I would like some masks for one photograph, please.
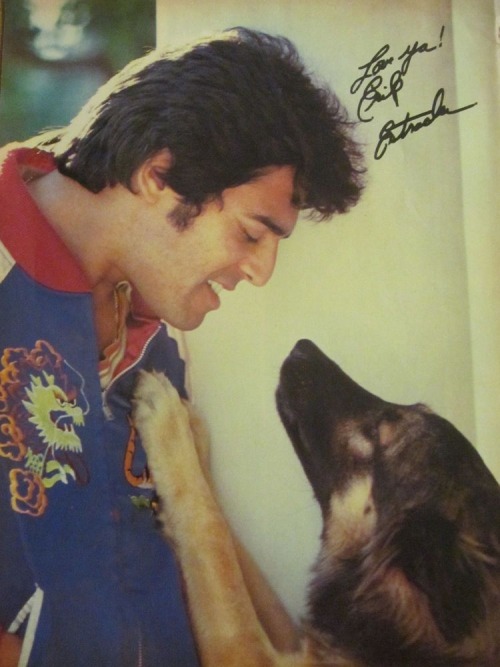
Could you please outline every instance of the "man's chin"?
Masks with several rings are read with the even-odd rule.
[[[161,318],[169,325],[181,331],[186,332],[192,331],[198,328],[203,322],[207,313],[199,315],[190,317],[191,318],[185,317],[174,318],[176,317]]]
[[[180,308],[175,308],[176,312],[171,312],[172,309],[164,309],[168,312],[161,312],[161,308],[157,308],[159,312],[148,304],[146,300],[134,289],[132,299],[132,307],[134,315],[146,319],[159,319],[164,321],[171,326],[181,331],[191,331],[197,328],[201,325],[209,311],[201,312],[179,312]]]

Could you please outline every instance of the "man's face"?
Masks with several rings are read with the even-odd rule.
[[[221,200],[209,202],[185,229],[180,229],[168,218],[178,206],[179,199],[167,186],[153,204],[145,206],[129,228],[126,239],[126,260],[120,268],[125,277],[130,280],[152,313],[180,329],[191,330],[199,326],[208,312],[220,306],[219,289],[233,290],[242,279],[261,287],[268,281],[274,270],[279,242],[291,234],[297,221],[298,209],[292,205],[294,169],[288,166],[267,168],[256,180],[223,191]]]

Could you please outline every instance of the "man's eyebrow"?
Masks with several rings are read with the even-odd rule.
[[[289,238],[292,232],[289,232],[285,229],[277,222],[270,217],[265,215],[256,214],[252,214],[248,216],[254,220],[259,222],[264,225],[269,229],[275,234],[283,238]]]

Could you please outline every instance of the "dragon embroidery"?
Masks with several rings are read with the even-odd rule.
[[[77,433],[77,428],[83,426],[89,409],[83,390],[83,382],[81,377],[47,341],[37,341],[33,349],[19,348],[7,348],[0,359],[0,456],[8,459],[15,465],[9,471],[11,506],[16,512],[40,517],[46,510],[48,503],[47,490],[59,483],[67,484],[72,480],[80,484],[88,483],[88,472],[83,458],[81,441]]]

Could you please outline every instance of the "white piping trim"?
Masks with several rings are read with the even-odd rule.
[[[43,603],[44,594],[43,590],[36,585],[36,589],[34,593],[19,612],[14,620],[8,628],[8,633],[15,633],[29,615],[28,623],[22,646],[18,667],[27,667],[33,645]]]
[[[15,262],[9,251],[7,249],[4,244],[0,242],[0,282],[2,282],[11,270],[15,264]]]

